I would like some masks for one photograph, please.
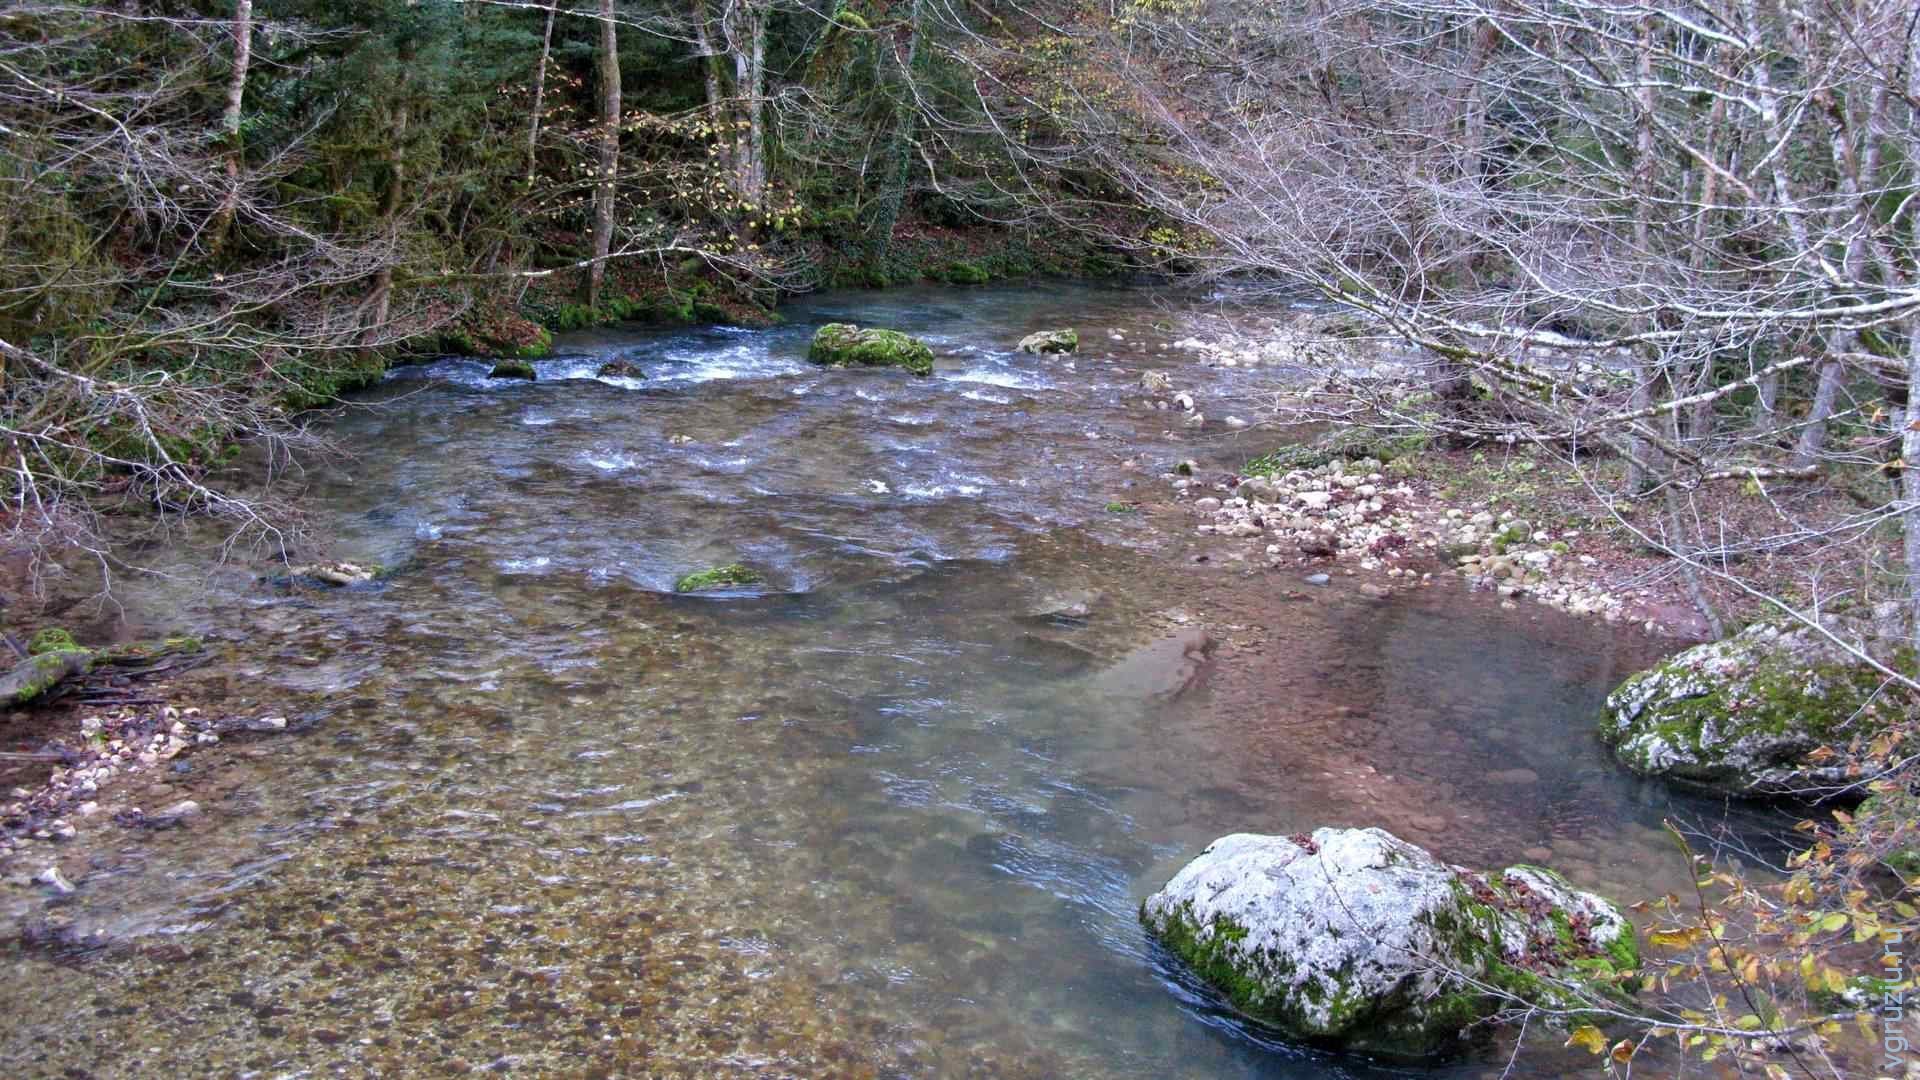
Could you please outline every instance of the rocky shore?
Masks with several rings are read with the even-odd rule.
[[[1379,599],[1398,589],[1429,587],[1439,577],[1460,577],[1474,590],[1495,592],[1509,607],[1528,601],[1611,623],[1629,622],[1656,636],[1692,636],[1698,629],[1677,585],[1620,584],[1644,567],[1596,530],[1552,527],[1485,503],[1453,504],[1425,478],[1368,456],[1270,476],[1235,476],[1213,481],[1170,473],[1167,480],[1192,511],[1196,533],[1246,541],[1251,556],[1270,568],[1299,567],[1304,573],[1361,577],[1360,590]]]

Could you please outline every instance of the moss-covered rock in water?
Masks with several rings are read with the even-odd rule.
[[[1445,864],[1424,850],[1378,829],[1319,829],[1308,838],[1234,834],[1217,840],[1141,906],[1141,919],[1164,945],[1246,1014],[1305,1041],[1399,1057],[1426,1058],[1460,1046],[1464,1032],[1511,1006],[1541,1005],[1577,1019],[1583,1009],[1613,1005],[1634,991],[1639,958],[1634,928],[1610,902],[1574,889],[1553,872],[1524,865],[1484,874]]]
[[[1635,772],[1717,792],[1759,798],[1816,794],[1823,789],[1852,784],[1844,754],[1818,754],[1824,747],[1839,750],[1889,728],[1900,709],[1879,673],[1835,648],[1811,629],[1759,624],[1730,639],[1694,647],[1628,679],[1608,697],[1599,733],[1620,761]]]
[[[67,630],[60,628],[43,628],[35,633],[30,639],[28,645],[28,655],[39,655],[44,653],[80,649],[79,645]]]
[[[1077,349],[1078,341],[1077,331],[1070,328],[1065,329],[1046,330],[1027,335],[1019,342],[1017,347],[1020,352],[1035,354],[1059,354],[1072,353]]]
[[[749,567],[736,563],[717,567],[684,576],[675,583],[674,590],[679,593],[688,593],[723,587],[760,584],[764,582],[764,576]]]
[[[39,698],[65,679],[87,673],[93,666],[93,655],[90,651],[76,647],[53,649],[32,655],[0,675],[0,705],[25,705]]]
[[[520,359],[504,359],[495,363],[489,373],[489,378],[504,379],[518,379],[532,381],[536,379],[536,371],[531,363]]]
[[[836,324],[823,325],[816,333],[809,349],[808,360],[813,363],[837,367],[856,366],[899,367],[917,375],[930,375],[933,367],[933,354],[927,345],[903,333],[882,329],[863,329],[853,324]]]

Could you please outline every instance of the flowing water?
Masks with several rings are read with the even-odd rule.
[[[1161,956],[1136,924],[1138,902],[1215,835],[1379,823],[1463,863],[1548,859],[1583,884],[1633,898],[1680,884],[1663,816],[1716,817],[1617,771],[1588,734],[1600,697],[1651,651],[1639,636],[1440,587],[1380,604],[1200,545],[1157,476],[1181,457],[1225,467],[1265,447],[1259,437],[1185,437],[1136,387],[1143,369],[1164,368],[1218,420],[1274,384],[1272,372],[1217,368],[1167,349],[1193,300],[1140,291],[1038,286],[829,295],[789,307],[787,326],[768,331],[607,332],[570,341],[533,384],[485,379],[485,365],[453,359],[402,372],[331,426],[356,456],[306,478],[327,555],[393,568],[377,587],[289,591],[234,565],[124,586],[136,614],[219,641],[225,659],[191,687],[218,708],[294,717],[294,733],[191,755],[181,785],[209,806],[205,821],[100,848],[73,898],[17,915],[56,920],[89,949],[16,945],[0,956],[0,1065],[9,1075],[436,1075],[472,1069],[559,1076],[1337,1077],[1381,1070],[1287,1045],[1235,1019]],[[934,378],[811,368],[802,359],[813,326],[842,319],[921,333],[943,357]],[[765,572],[766,585],[678,597],[680,574],[738,560]],[[1030,329],[1078,325],[1084,349],[1071,359],[1013,355],[1009,346]],[[1517,1070],[1553,1076],[1570,1063],[1551,1049],[1525,1050]],[[1507,1064],[1498,1048],[1436,1071],[1477,1076]],[[639,364],[644,381],[592,377],[611,355]]]

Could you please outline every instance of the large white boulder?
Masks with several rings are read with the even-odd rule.
[[[1512,1007],[1538,1006],[1561,1011],[1631,991],[1639,957],[1633,927],[1610,902],[1574,889],[1554,872],[1524,865],[1487,875],[1445,864],[1427,851],[1379,829],[1319,829],[1307,838],[1235,833],[1217,840],[1142,905],[1142,921],[1160,941],[1248,1015],[1303,1040],[1398,1056],[1423,1058],[1457,1046],[1465,1030]]]

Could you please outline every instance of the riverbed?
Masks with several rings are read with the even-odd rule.
[[[1612,764],[1590,733],[1603,694],[1662,648],[1641,634],[1438,584],[1377,601],[1342,575],[1319,587],[1193,530],[1164,478],[1183,459],[1208,477],[1271,447],[1272,434],[1226,427],[1280,387],[1274,370],[1213,366],[1171,345],[1205,298],[1142,290],[1048,285],[831,294],[794,303],[774,330],[602,330],[565,339],[534,382],[488,379],[486,363],[456,358],[402,370],[326,425],[349,457],[308,466],[309,541],[294,553],[382,566],[377,584],[340,590],[286,588],[263,561],[208,565],[184,551],[143,555],[172,576],[126,581],[122,600],[141,627],[205,634],[221,658],[186,686],[215,708],[290,717],[290,734],[195,752],[177,782],[208,805],[191,827],[100,842],[72,897],[15,901],[14,918],[58,922],[62,935],[27,935],[0,954],[0,1063],[9,1075],[434,1075],[472,1070],[564,1076],[1348,1077],[1400,1072],[1290,1046],[1239,1020],[1169,963],[1137,926],[1138,903],[1215,835],[1378,824],[1464,864],[1547,861],[1583,885],[1631,902],[1686,882],[1663,819],[1713,824],[1724,809],[1636,781]],[[923,336],[940,357],[933,377],[809,367],[805,342],[824,321],[890,326]],[[765,584],[676,596],[682,574],[737,561],[761,571]],[[1211,419],[1193,428],[1139,387],[1144,371],[1163,370]],[[1025,332],[1077,326],[1082,350],[1065,358],[1015,354]],[[1549,1037],[1518,1058],[1518,1074],[1559,1075],[1571,1062]],[[1477,1076],[1507,1065],[1499,1044],[1421,1075]],[[639,366],[644,379],[596,376],[615,357]]]

